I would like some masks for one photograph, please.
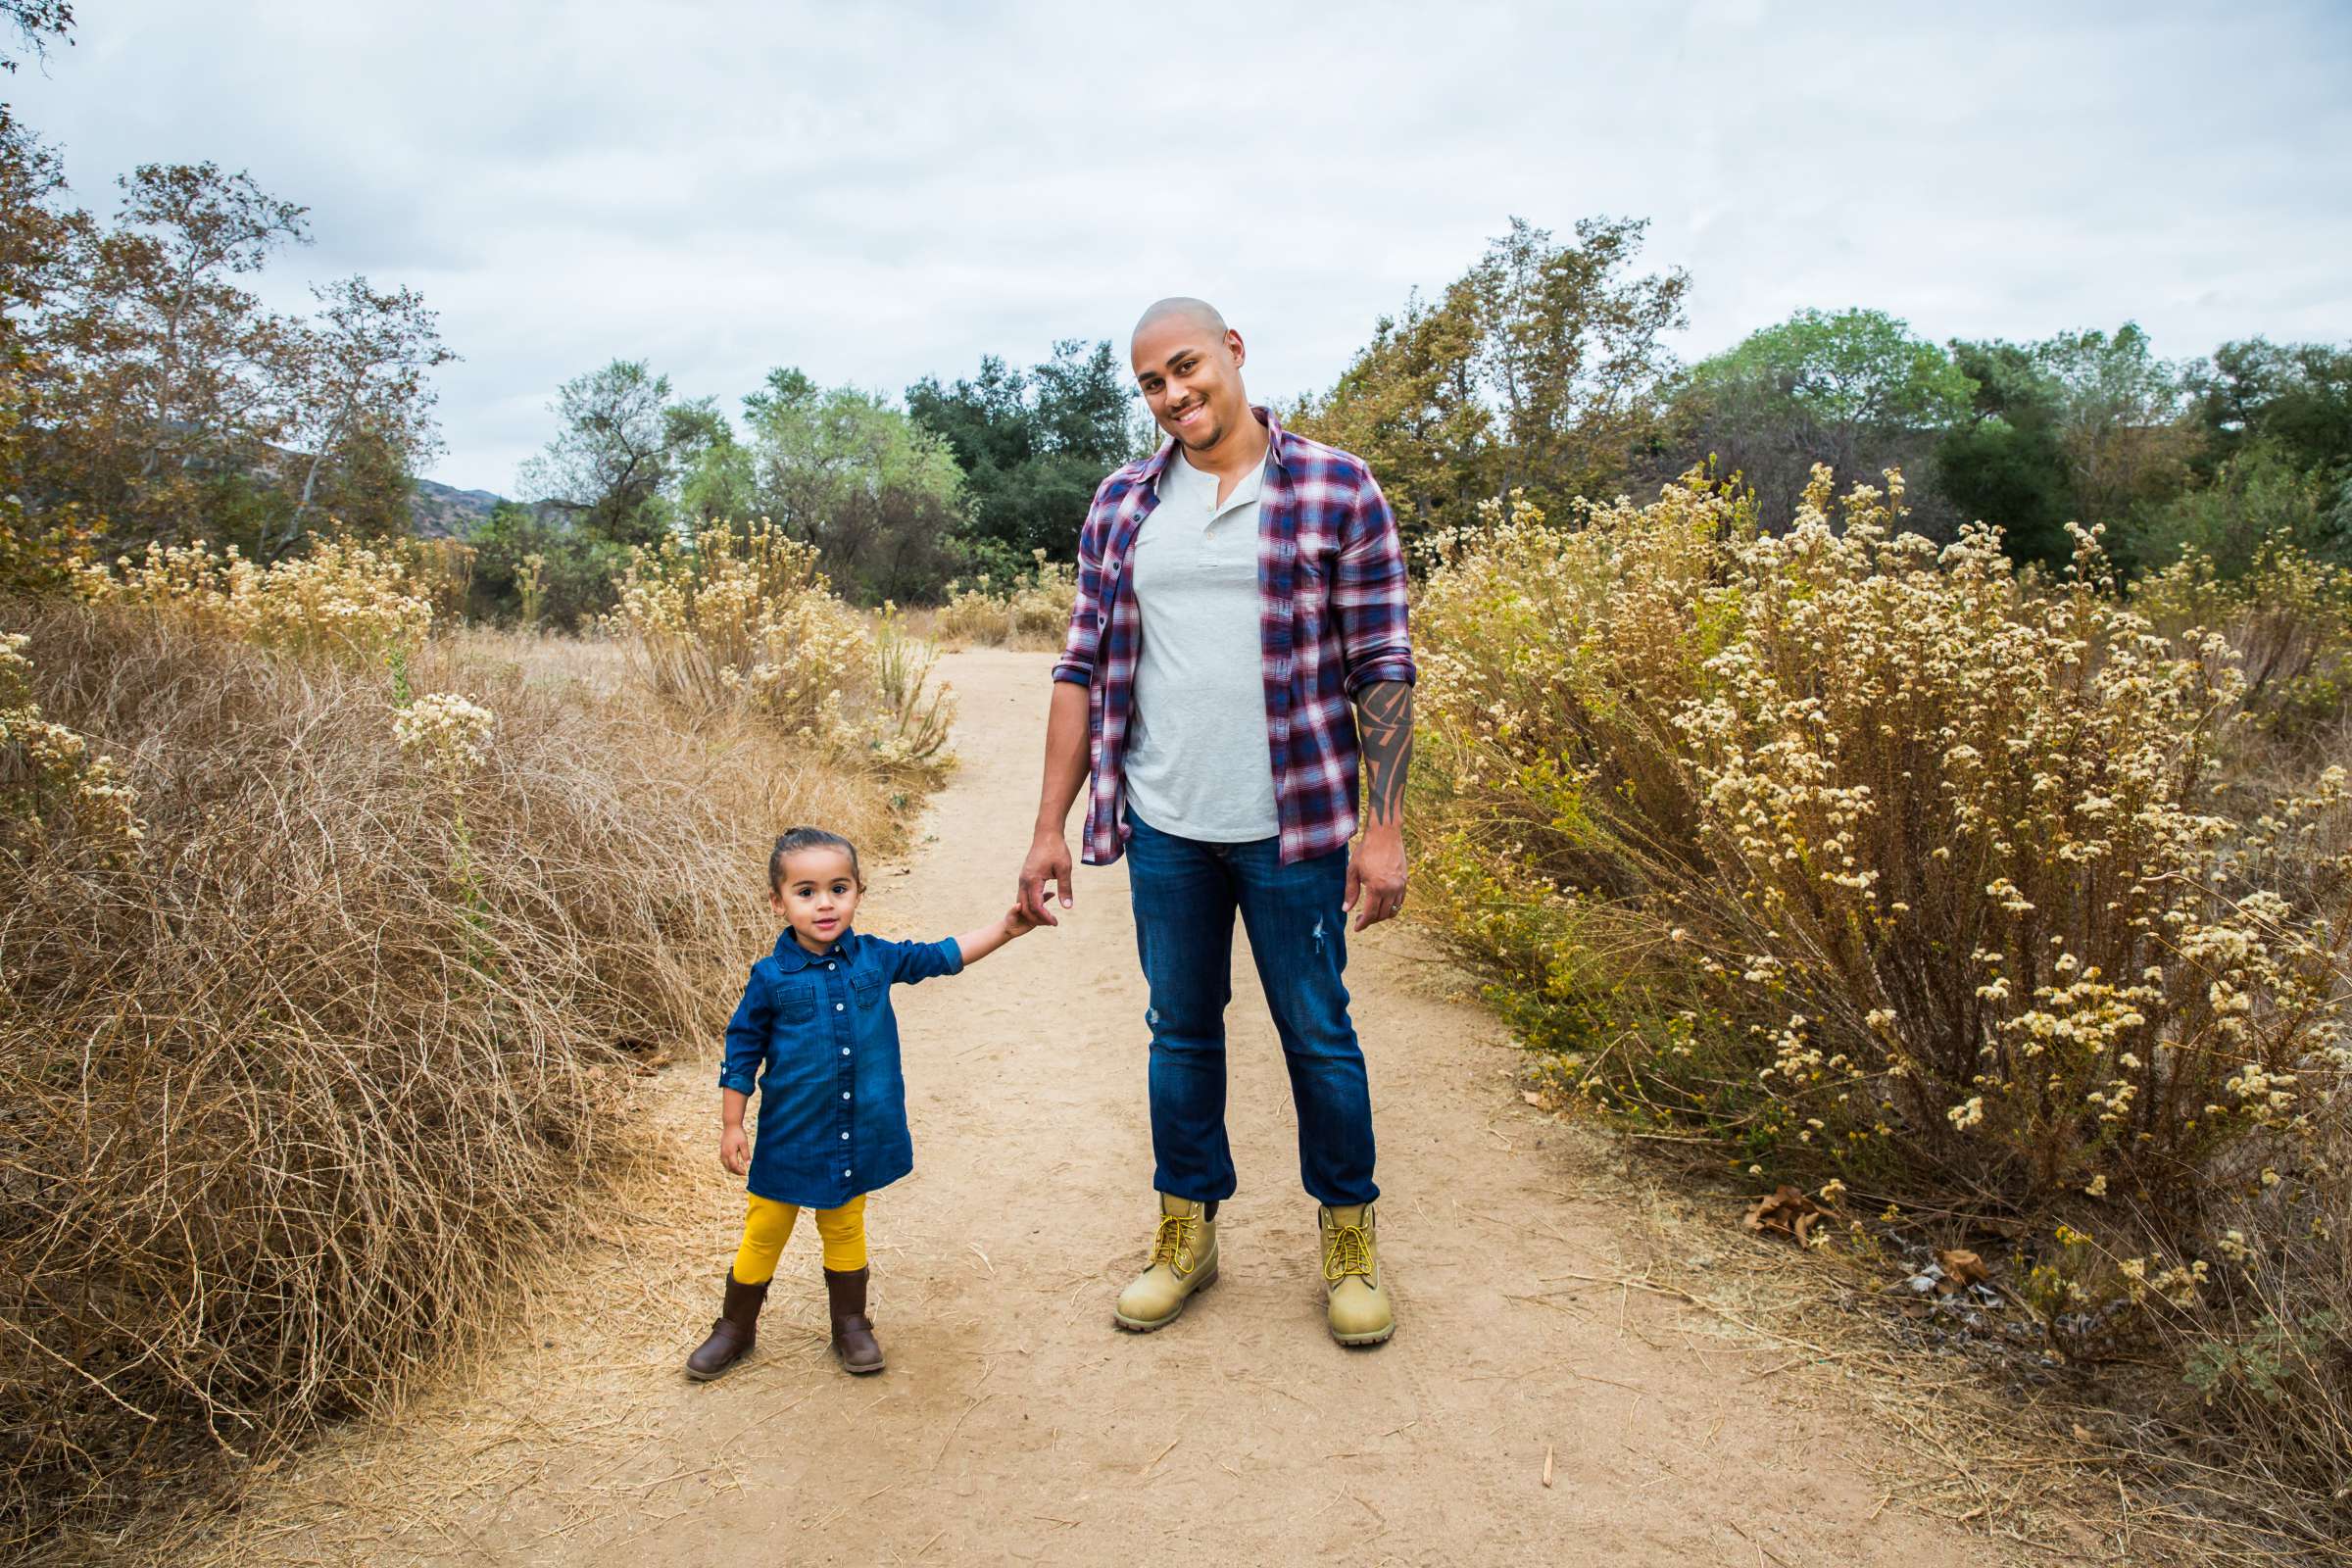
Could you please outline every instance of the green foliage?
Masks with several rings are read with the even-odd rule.
[[[2335,491],[2319,470],[2300,467],[2284,442],[2258,437],[2219,466],[2210,482],[2135,513],[2119,539],[2118,558],[2132,568],[2160,568],[2194,552],[2225,579],[2235,579],[2252,571],[2266,549],[2281,545],[2324,562],[2352,565],[2352,539]]]
[[[1914,465],[1936,435],[1967,419],[1978,387],[1943,349],[1912,334],[1905,321],[1875,310],[1851,309],[1834,313],[1806,309],[1691,368],[1677,391],[1674,413],[1682,452],[1710,457],[1750,486],[1768,516],[1793,512],[1817,462],[1846,472],[1872,472]],[[1932,531],[1949,533],[1948,519],[1936,516]]]
[[[2038,364],[2031,346],[1955,340],[1951,346],[1954,368],[1974,384],[1968,412],[1936,442],[1933,464],[1935,486],[1964,521],[1981,521],[2002,528],[2004,547],[2014,562],[2058,565],[2071,557],[2072,541],[2064,530],[2074,512],[2065,456],[2059,440],[2061,387]]]
[[[2323,1309],[2309,1313],[2300,1324],[2266,1312],[2248,1333],[2235,1339],[2206,1339],[2195,1346],[2183,1375],[2186,1382],[2209,1399],[2220,1397],[2234,1387],[2266,1402],[2277,1403],[2295,1393],[2302,1371],[2325,1362],[2330,1339],[2341,1335],[2346,1322],[2339,1312]]]
[[[628,561],[627,549],[573,525],[561,514],[502,501],[470,542],[476,552],[466,610],[470,618],[557,630],[576,630],[612,608],[616,598],[616,579]]]
[[[2341,477],[2352,467],[2352,348],[2313,343],[2278,345],[2260,337],[2224,343],[2211,358],[2190,368],[2185,383],[2206,438],[2198,467],[2208,474],[2239,455],[2246,447],[2269,444],[2287,466]]]
[[[964,483],[950,444],[892,404],[884,395],[850,386],[821,389],[797,368],[771,370],[762,390],[745,398],[751,507],[795,538],[815,545],[848,597],[864,602],[936,597],[955,566],[951,540],[961,518]]]
[[[992,354],[983,358],[977,376],[946,386],[928,376],[906,389],[906,406],[916,423],[947,441],[964,474],[968,517],[963,537],[966,568],[1007,578],[1042,549],[1054,561],[1074,560],[1077,535],[1094,491],[1105,473],[1133,456],[1150,438],[1136,428],[1134,389],[1109,341],[1056,340],[1052,359],[1022,372]]]
[[[1647,222],[1597,218],[1579,221],[1572,245],[1519,220],[1433,306],[1409,296],[1400,318],[1387,318],[1328,394],[1304,400],[1286,416],[1301,432],[1358,454],[1372,466],[1409,539],[1474,523],[1480,503],[1521,489],[1533,503],[1562,512],[1577,495],[1602,495],[1629,477],[1662,438],[1661,381],[1672,362],[1660,336],[1683,324],[1684,272],[1631,276]]]
[[[1785,402],[1787,408],[1826,431],[1941,428],[1965,416],[1976,387],[1942,348],[1914,336],[1904,321],[1875,310],[1851,309],[1831,314],[1810,309],[1797,312],[1788,321],[1754,332],[1734,349],[1700,363],[1689,372],[1691,386],[1702,389],[1743,385]]]
[[[541,455],[525,464],[517,479],[525,499],[567,514],[582,532],[617,548],[652,543],[665,536],[673,515],[668,492],[680,455],[709,438],[709,425],[697,410],[672,407],[669,378],[653,374],[645,361],[614,360],[603,368],[564,383],[552,408],[562,424]]]

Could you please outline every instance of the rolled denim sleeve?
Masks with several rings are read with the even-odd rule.
[[[1365,686],[1379,682],[1413,683],[1418,675],[1411,654],[1408,624],[1408,578],[1396,515],[1368,469],[1344,525],[1330,603],[1340,640],[1347,695],[1353,699]]]
[[[913,984],[929,978],[958,974],[964,966],[959,944],[954,937],[930,943],[893,943],[891,984]]]
[[[720,1087],[748,1095],[754,1092],[757,1073],[764,1058],[773,1023],[772,994],[764,978],[755,964],[742,997],[726,1029],[724,1054],[719,1078]]]

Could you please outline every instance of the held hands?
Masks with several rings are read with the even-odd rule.
[[[731,1175],[742,1176],[748,1173],[751,1154],[751,1141],[741,1125],[722,1128],[719,1154],[722,1165]]]
[[[1017,901],[1006,912],[1003,918],[1006,940],[1017,938],[1037,928],[1040,922],[1030,917]]]

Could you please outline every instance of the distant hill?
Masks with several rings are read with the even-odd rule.
[[[418,537],[467,538],[486,521],[495,506],[506,498],[485,490],[473,489],[462,490],[421,477],[415,480],[411,507],[414,530]]]

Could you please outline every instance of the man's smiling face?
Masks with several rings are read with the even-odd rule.
[[[1174,314],[1148,320],[1138,328],[1131,345],[1132,365],[1139,388],[1155,422],[1190,452],[1210,449],[1251,416],[1240,372],[1244,354],[1241,337],[1219,322],[1189,314]]]

